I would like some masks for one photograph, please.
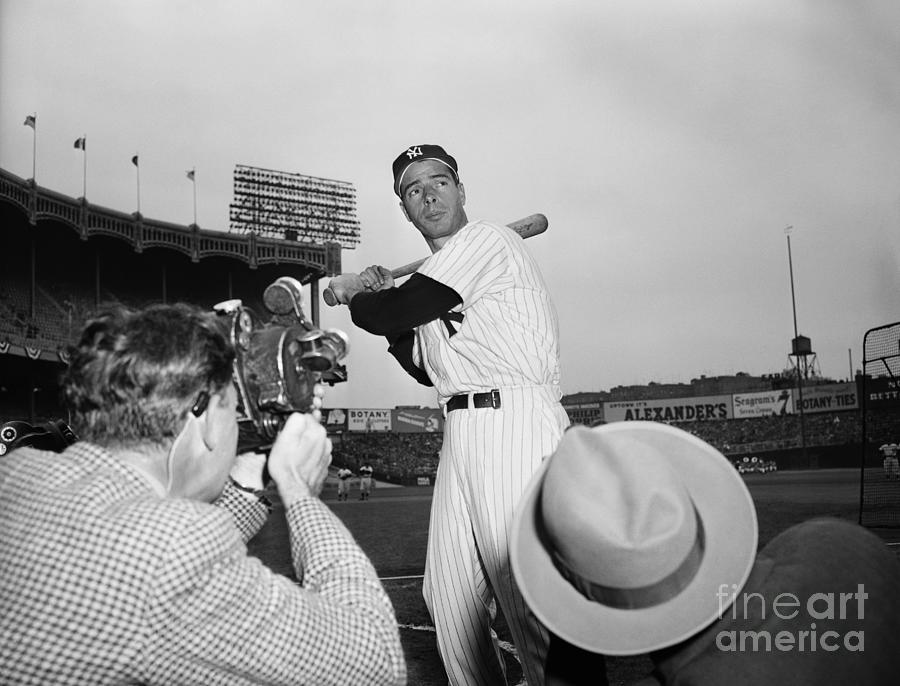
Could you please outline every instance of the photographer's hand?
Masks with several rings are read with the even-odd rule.
[[[275,441],[270,454],[268,464],[269,471],[286,508],[297,499],[312,496],[318,496],[326,479],[331,461],[332,446],[325,429],[307,414],[296,413],[289,416],[285,424]]]

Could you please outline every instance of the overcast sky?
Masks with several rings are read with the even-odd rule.
[[[511,1],[456,0],[452,2],[248,0],[0,0],[0,166],[27,179],[32,171],[32,132],[22,121],[37,113],[37,183],[75,197],[82,195],[82,153],[72,145],[79,136],[88,137],[87,199],[129,213],[137,208],[134,154],[141,155],[141,212],[148,217],[187,224],[193,220],[192,187],[184,172],[196,167],[199,226],[227,231],[234,165],[241,164],[351,181],[357,190],[362,244],[342,254],[346,272],[374,264],[396,267],[428,254],[423,239],[403,217],[391,188],[390,163],[409,144],[439,143],[458,159],[470,217],[506,222],[539,211],[549,216],[549,232],[529,240],[559,311],[563,392],[607,390],[618,385],[682,382],[704,375],[776,373],[786,367],[794,331],[785,227],[790,226],[799,333],[810,337],[822,374],[844,380],[862,361],[862,337],[867,329],[900,320],[900,4],[897,0]],[[418,386],[387,358],[384,341],[354,328],[344,309],[322,309],[322,325],[345,329],[351,340],[348,383],[328,391],[326,406],[435,405],[434,391]]]

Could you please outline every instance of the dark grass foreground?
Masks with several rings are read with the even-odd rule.
[[[432,491],[429,487],[376,488],[370,500],[338,502],[334,488],[327,489],[322,497],[341,519],[373,562],[392,600],[399,623],[411,686],[444,686],[447,682],[437,653],[433,628],[421,595],[421,583]],[[754,498],[760,525],[760,548],[785,528],[813,517],[832,516],[856,522],[858,517],[859,471],[851,469],[745,475],[745,480]],[[293,576],[283,510],[275,497],[276,508],[263,530],[250,543],[250,551],[278,573]],[[627,684],[649,673],[651,666],[646,656],[607,659],[610,684]],[[521,672],[510,645],[505,652],[509,683],[516,684],[521,680]],[[509,642],[509,635],[501,616],[496,630],[501,641]],[[350,498],[359,497],[355,491]]]

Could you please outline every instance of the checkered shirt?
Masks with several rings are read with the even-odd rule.
[[[183,499],[159,498],[142,475],[97,446],[79,442],[60,455],[23,447],[0,460],[0,684],[404,684],[405,666],[392,607],[369,561],[340,521],[316,498],[304,498],[287,508],[294,565],[302,586],[274,573],[248,554],[245,543],[259,528],[267,515],[265,508],[229,486],[214,505]]]

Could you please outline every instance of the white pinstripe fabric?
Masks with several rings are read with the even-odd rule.
[[[508,228],[484,222],[475,222],[464,227],[420,267],[419,272],[454,289],[462,298],[461,310],[466,318],[455,335],[449,337],[443,320],[435,320],[417,328],[415,360],[429,375],[443,403],[451,395],[506,386],[559,385],[558,319],[541,274],[520,236]]]
[[[439,650],[451,683],[469,686],[506,683],[491,625],[495,597],[509,626],[528,682],[536,686],[543,683],[543,665],[549,637],[528,609],[515,584],[509,562],[508,541],[515,506],[543,458],[553,452],[569,420],[560,403],[557,316],[538,268],[520,237],[507,228],[478,221],[462,229],[424,264],[419,272],[455,289],[461,296],[464,319],[452,336],[441,319],[417,328],[416,355],[437,388],[442,406],[451,395],[500,389],[502,408],[456,410],[448,413],[432,506],[423,594],[436,627]]]
[[[344,684],[405,684],[405,666],[393,609],[369,561],[340,522],[318,498],[302,498],[287,509],[296,574],[304,580],[301,588],[248,556],[244,540],[256,530],[265,508],[227,489],[216,505],[158,497],[141,475],[96,446],[78,442],[61,455],[24,448],[0,459],[0,683],[7,684]]]

